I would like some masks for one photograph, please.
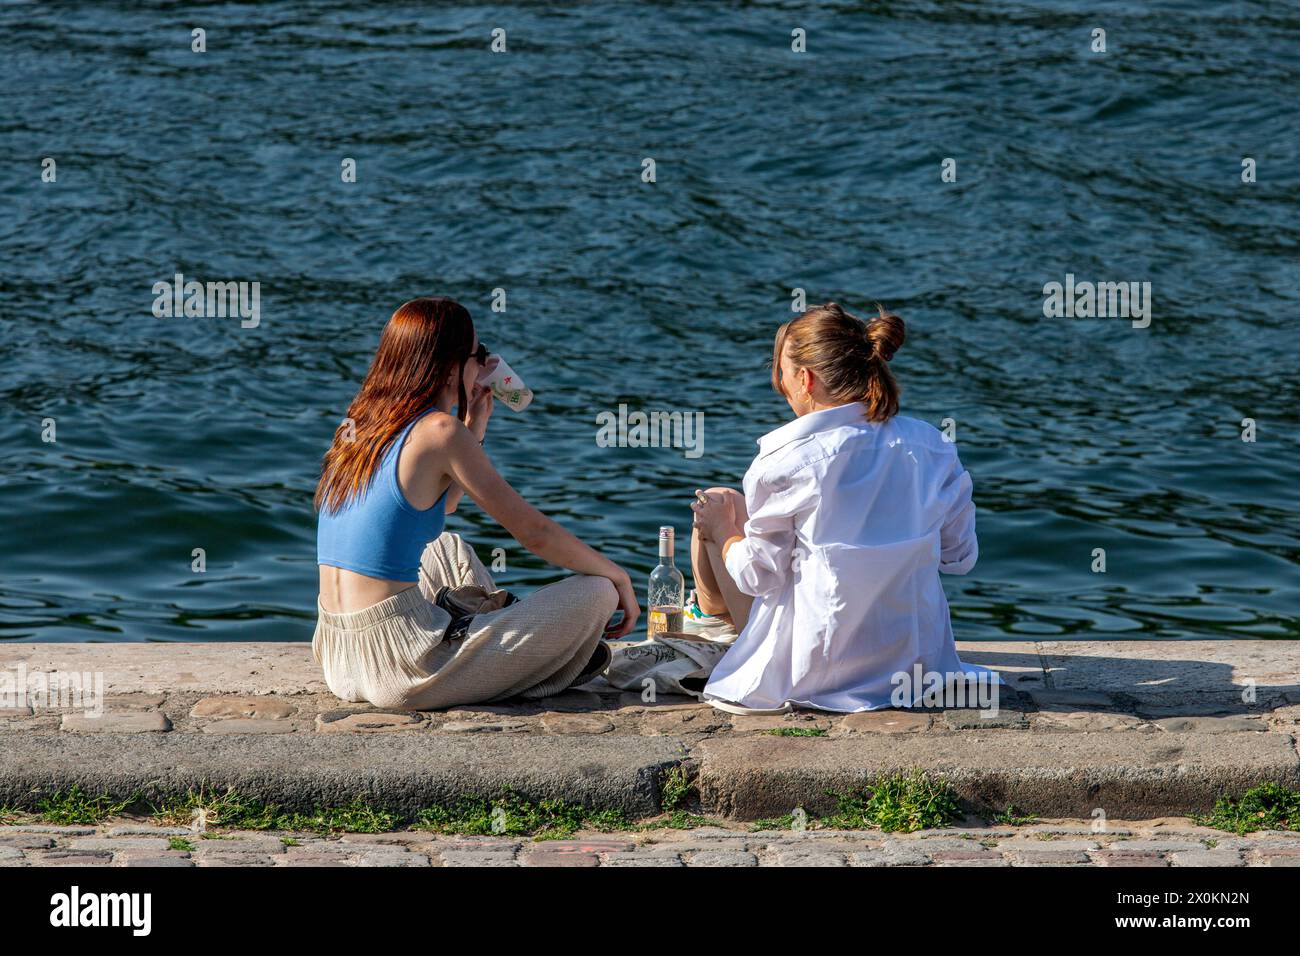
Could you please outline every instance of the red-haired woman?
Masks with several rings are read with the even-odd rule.
[[[827,302],[780,326],[774,346],[772,384],[787,400],[796,418],[759,439],[759,452],[744,478],[744,493],[714,487],[693,505],[692,561],[700,610],[731,622],[739,634],[715,667],[702,693],[716,708],[735,713],[778,713],[799,705],[830,711],[847,712],[932,703],[924,697],[938,683],[966,697],[979,685],[981,698],[996,695],[997,674],[959,660],[939,573],[965,574],[978,555],[971,481],[952,443],[930,424],[898,415],[898,388],[887,364],[904,341],[903,319],[883,310],[867,322]]]
[[[488,357],[466,308],[449,298],[427,297],[405,302],[387,322],[372,364],[325,457],[316,495],[320,589],[313,651],[331,691],[341,698],[390,708],[435,709],[513,697],[540,698],[592,679],[604,669],[611,654],[602,637],[620,638],[634,627],[640,611],[627,573],[528,504],[498,473],[481,446],[494,403],[489,389],[476,383]],[[537,557],[577,573],[519,600],[499,589],[471,547],[442,527],[464,492]],[[624,612],[620,625],[608,624],[616,608]]]

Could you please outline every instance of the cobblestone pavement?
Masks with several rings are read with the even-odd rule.
[[[1248,706],[1202,701],[1120,704],[1115,696],[1098,692],[1006,691],[998,715],[991,718],[973,707],[926,712],[889,710],[848,714],[802,711],[782,716],[731,716],[690,697],[664,695],[650,703],[633,693],[615,691],[599,681],[543,701],[464,706],[441,712],[395,711],[341,701],[329,694],[300,693],[289,696],[198,693],[179,691],[164,694],[134,693],[107,695],[100,713],[89,714],[72,707],[0,707],[0,732],[133,733],[271,734],[336,733],[360,734],[429,733],[441,735],[490,734],[588,735],[615,734],[687,737],[759,734],[790,727],[832,738],[884,734],[943,734],[995,730],[1025,730],[1047,733],[1203,734],[1268,733],[1294,734],[1300,723],[1300,696],[1290,694],[1261,699]]]
[[[1293,754],[1291,742],[1300,725],[1300,652],[1284,642],[1250,641],[1152,642],[958,642],[969,659],[998,669],[1006,681],[995,717],[972,706],[945,709],[835,714],[803,710],[784,716],[731,716],[690,697],[662,695],[654,701],[610,686],[603,678],[546,700],[464,706],[439,712],[389,710],[339,700],[324,685],[308,644],[290,643],[191,645],[24,644],[0,647],[0,668],[102,674],[102,709],[90,714],[80,706],[0,706],[0,734],[27,733],[174,735],[545,735],[672,736],[690,744],[706,738],[753,736],[789,730],[835,739],[901,734],[925,738],[976,733],[1026,731],[1039,734],[1108,734],[1156,738],[1206,734],[1280,739]]]
[[[1231,866],[1300,866],[1300,832],[1268,832],[1239,837],[1173,820],[1111,825],[1105,833],[1093,833],[1087,821],[1063,821],[1025,826],[945,829],[903,835],[866,831],[759,831],[718,827],[626,833],[580,833],[569,839],[536,841],[530,838],[441,836],[415,831],[333,836],[241,831],[201,834],[189,829],[158,827],[147,822],[118,819],[96,826],[15,825],[0,827],[0,866],[682,866]],[[184,848],[171,848],[173,838],[187,841]]]

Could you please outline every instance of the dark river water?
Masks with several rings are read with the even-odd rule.
[[[1293,3],[932,3],[460,5],[13,3],[0,7],[0,639],[76,641],[310,640],[316,599],[314,491],[321,457],[395,306],[417,294],[449,294],[469,306],[485,344],[503,353],[537,393],[524,414],[498,407],[486,443],[500,470],[528,500],[628,568],[643,592],[661,523],[687,533],[693,487],[739,483],[761,436],[790,415],[767,381],[771,341],[797,287],[867,315],[878,299],[906,318],[909,339],[894,361],[906,414],[936,424],[950,418],[975,488],[981,558],[969,576],[945,580],[959,639],[1300,637],[1300,347],[1300,7]],[[179,273],[203,281],[259,282],[258,325],[230,317],[155,317],[153,285]],[[703,449],[599,447],[597,415],[619,408],[704,413]],[[1150,326],[1125,317],[1046,317],[1044,285],[1074,280],[1150,283]],[[523,593],[557,578],[467,500],[448,527],[469,536],[484,559],[505,548],[501,584]],[[206,30],[206,53],[191,50],[194,27]],[[342,182],[342,160],[356,160],[356,182]],[[794,29],[806,30],[806,53],[791,51]],[[505,31],[506,53],[489,49],[496,28]],[[655,160],[655,183],[642,182],[643,159]]]

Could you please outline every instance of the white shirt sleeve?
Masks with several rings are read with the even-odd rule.
[[[767,475],[760,473],[746,480],[746,506],[749,516],[744,527],[745,537],[728,548],[725,560],[726,568],[740,591],[754,597],[765,596],[781,589],[790,577],[796,538],[794,517],[812,505],[817,487],[810,468],[804,467],[794,475]]]
[[[939,572],[951,574],[966,574],[974,565],[978,557],[978,548],[975,526],[975,505],[972,498],[972,481],[969,474],[961,464],[954,448],[949,470],[940,493],[947,506],[947,513],[940,534],[940,551]]]

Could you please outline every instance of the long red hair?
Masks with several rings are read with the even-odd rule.
[[[385,452],[408,422],[437,402],[451,380],[454,369],[459,368],[458,395],[458,416],[463,422],[466,412],[463,372],[474,342],[474,326],[468,310],[452,299],[443,297],[421,297],[402,304],[387,322],[371,366],[323,458],[322,471],[314,499],[315,508],[336,512],[368,485]]]

